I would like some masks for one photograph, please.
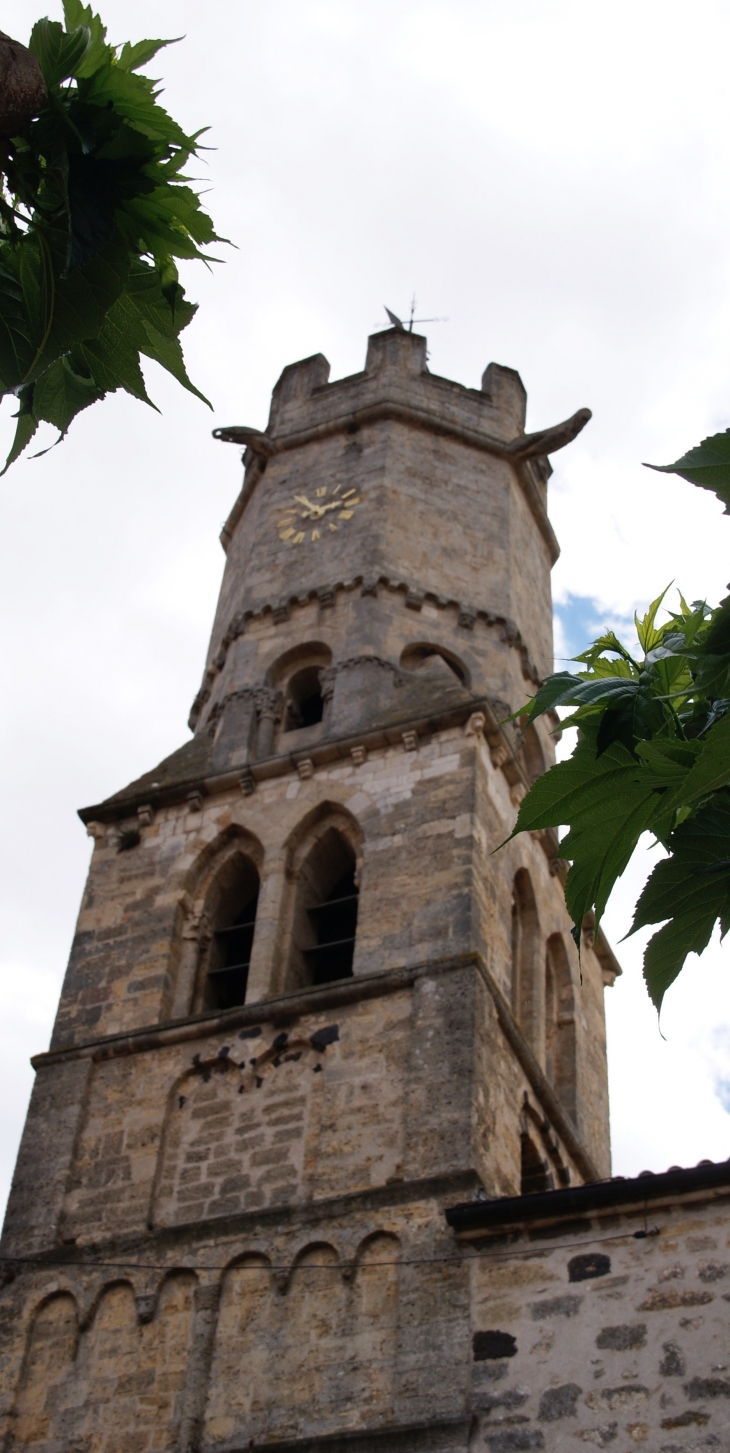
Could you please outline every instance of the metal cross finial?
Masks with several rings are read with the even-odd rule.
[[[409,320],[407,324],[397,315],[384,305],[386,313],[393,327],[398,330],[412,332],[414,323],[419,324],[427,323],[437,321],[448,321],[448,318],[443,317],[419,319],[415,318],[416,302],[416,297],[414,293],[411,303]]]

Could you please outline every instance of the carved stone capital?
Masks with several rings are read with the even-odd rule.
[[[206,946],[212,936],[212,926],[208,915],[202,908],[191,912],[182,930],[182,936],[184,940],[197,942],[202,947]]]
[[[276,721],[280,720],[282,712],[282,697],[280,692],[273,688],[262,686],[254,689],[253,693],[257,716],[259,721],[265,720]]]

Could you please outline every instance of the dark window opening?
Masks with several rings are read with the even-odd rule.
[[[520,1195],[527,1195],[547,1191],[554,1188],[554,1180],[546,1161],[542,1160],[529,1135],[522,1132],[521,1139],[521,1180]]]
[[[352,976],[358,905],[358,890],[355,882],[353,868],[335,884],[326,900],[306,909],[316,938],[315,944],[302,950],[310,970],[312,984],[319,985]]]
[[[205,1007],[224,1010],[243,1004],[245,999],[254,935],[259,889],[258,874],[251,861],[238,859],[225,878],[214,922],[218,925],[214,930],[208,956],[204,998]]]
[[[320,666],[310,666],[302,669],[294,674],[288,684],[286,694],[286,707],[284,730],[289,731],[314,725],[322,720],[324,706],[320,681]]]

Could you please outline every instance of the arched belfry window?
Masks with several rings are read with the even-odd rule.
[[[543,975],[540,927],[535,897],[530,876],[526,869],[519,869],[514,878],[512,909],[512,1008],[529,1045],[539,1054],[543,1009]]]
[[[324,706],[320,676],[320,667],[314,665],[304,667],[291,676],[286,685],[284,730],[289,731],[314,725],[322,720]]]
[[[325,984],[352,976],[358,909],[358,893],[355,852],[346,835],[336,825],[329,825],[317,837],[301,863],[297,883],[290,960],[290,982],[300,986]]]
[[[203,1008],[227,1009],[244,1003],[253,943],[259,891],[259,875],[255,864],[245,855],[236,853],[228,859],[214,885],[209,899],[208,914],[211,936],[204,958],[202,981],[199,996]]]
[[[575,1120],[576,1114],[576,1057],[574,992],[569,960],[562,935],[554,934],[548,939],[545,966],[545,1073],[562,1105]]]
[[[322,721],[325,711],[325,694],[322,688],[321,673],[332,663],[332,649],[323,641],[308,641],[291,648],[271,664],[266,673],[266,686],[280,694],[283,701],[283,711],[281,715],[281,732],[286,733],[316,726]]]

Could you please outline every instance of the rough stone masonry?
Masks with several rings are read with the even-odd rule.
[[[603,991],[621,970],[604,938],[583,924],[582,979],[561,892],[564,869],[553,833],[526,834],[495,855],[530,784],[553,759],[552,723],[506,723],[552,666],[550,571],[558,552],[546,507],[549,453],[572,439],[589,412],[536,436],[524,434],[526,395],[517,372],[491,363],[478,390],[430,374],[423,337],[392,328],[370,339],[364,372],[331,384],[321,355],[284,369],[265,430],[236,426],[218,434],[245,446],[243,487],[221,536],[227,560],[205,671],[191,714],[192,738],[155,770],[81,814],[95,845],[50,1049],[35,1058],[36,1080],[3,1231],[0,1342],[1,1447],[48,1453],[243,1453],[253,1448],[414,1453],[644,1447],[654,1453],[730,1448],[730,1166],[710,1166],[630,1181],[610,1178]]]

